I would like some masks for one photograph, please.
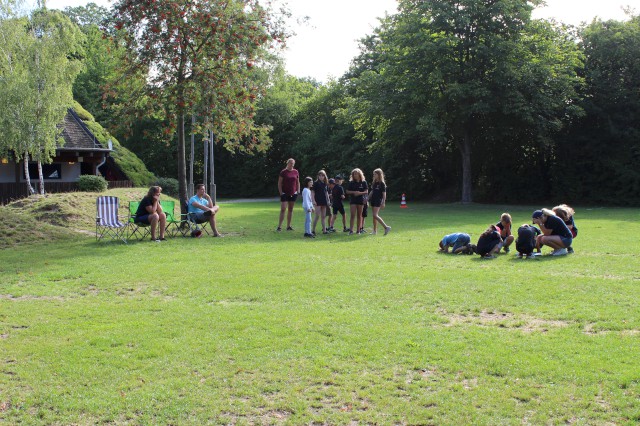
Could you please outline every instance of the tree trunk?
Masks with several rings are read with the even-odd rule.
[[[185,207],[182,201],[186,201],[190,196],[187,192],[187,179],[186,166],[185,143],[184,118],[184,111],[180,110],[178,114],[178,124],[177,128],[178,134],[178,148],[177,152],[178,158],[178,172],[179,194],[181,210],[183,214],[186,214]]]
[[[35,194],[35,191],[31,183],[28,164],[29,162],[29,156],[28,152],[25,152],[24,163],[24,169],[27,186],[29,196]]]
[[[465,129],[462,143],[458,144],[459,149],[462,157],[462,196],[461,203],[472,203],[472,187],[471,152],[471,135],[469,130]]]
[[[45,194],[44,181],[42,167],[42,162],[38,160],[37,164],[38,168],[39,190],[40,195],[44,196]]]

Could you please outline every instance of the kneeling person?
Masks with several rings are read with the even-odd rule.
[[[440,250],[446,253],[450,252],[449,251],[449,247],[452,247],[452,254],[457,254],[465,251],[466,247],[470,242],[470,238],[469,234],[463,233],[453,233],[443,237],[443,239],[439,242]]]
[[[188,213],[191,219],[198,223],[203,223],[208,221],[215,237],[219,237],[222,235],[217,231],[215,215],[219,211],[219,207],[214,204],[210,196],[205,191],[205,184],[198,184],[196,187],[196,194],[188,201]]]
[[[486,258],[494,258],[499,252],[502,247],[503,242],[498,227],[492,224],[486,231],[481,234],[477,243],[476,253]]]

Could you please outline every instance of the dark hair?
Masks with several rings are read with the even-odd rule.
[[[313,182],[313,179],[311,177],[307,176],[308,177],[305,177],[304,181],[305,187],[308,187],[309,182]]]
[[[203,184],[197,184],[195,188],[196,188],[196,191],[200,189],[201,188],[205,188],[205,185]]]

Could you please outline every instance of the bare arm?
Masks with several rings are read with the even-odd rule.
[[[281,196],[283,193],[282,188],[282,184],[283,180],[282,176],[279,176],[278,181],[278,192]]]

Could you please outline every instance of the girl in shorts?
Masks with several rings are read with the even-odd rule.
[[[369,199],[372,208],[373,218],[373,235],[377,234],[377,224],[379,223],[385,228],[384,235],[388,234],[391,228],[384,221],[379,215],[380,209],[385,207],[386,201],[386,186],[384,174],[382,169],[378,168],[373,171],[373,177],[371,187],[371,191]]]
[[[364,196],[368,194],[368,185],[364,177],[362,170],[356,167],[351,173],[346,193],[350,196],[350,228],[349,235],[353,235],[354,222],[357,222],[356,232],[361,233],[360,229],[362,228],[363,224],[362,211],[365,203]]]
[[[534,211],[532,215],[533,223],[539,225],[543,235],[537,236],[537,246],[546,245],[554,249],[551,255],[556,256],[567,255],[569,246],[571,247],[573,236],[571,232],[563,220],[554,214],[553,210],[545,209]]]
[[[552,209],[555,214],[562,219],[569,229],[574,239],[576,238],[578,233],[578,229],[575,224],[574,217],[575,212],[573,208],[565,204],[560,205],[556,206]],[[568,253],[573,253],[573,247],[572,246],[568,247]]]
[[[320,170],[317,175],[317,179],[313,184],[311,189],[313,197],[313,203],[315,207],[315,216],[313,222],[313,233],[315,236],[315,230],[319,218],[321,222],[323,234],[327,234],[329,233],[326,229],[326,216],[329,203],[328,190],[328,178],[326,173],[324,170]]]
[[[495,255],[499,253],[502,246],[502,239],[500,235],[499,228],[495,225],[491,225],[486,231],[481,234],[477,243],[476,249],[476,253],[485,258],[495,258]]]

